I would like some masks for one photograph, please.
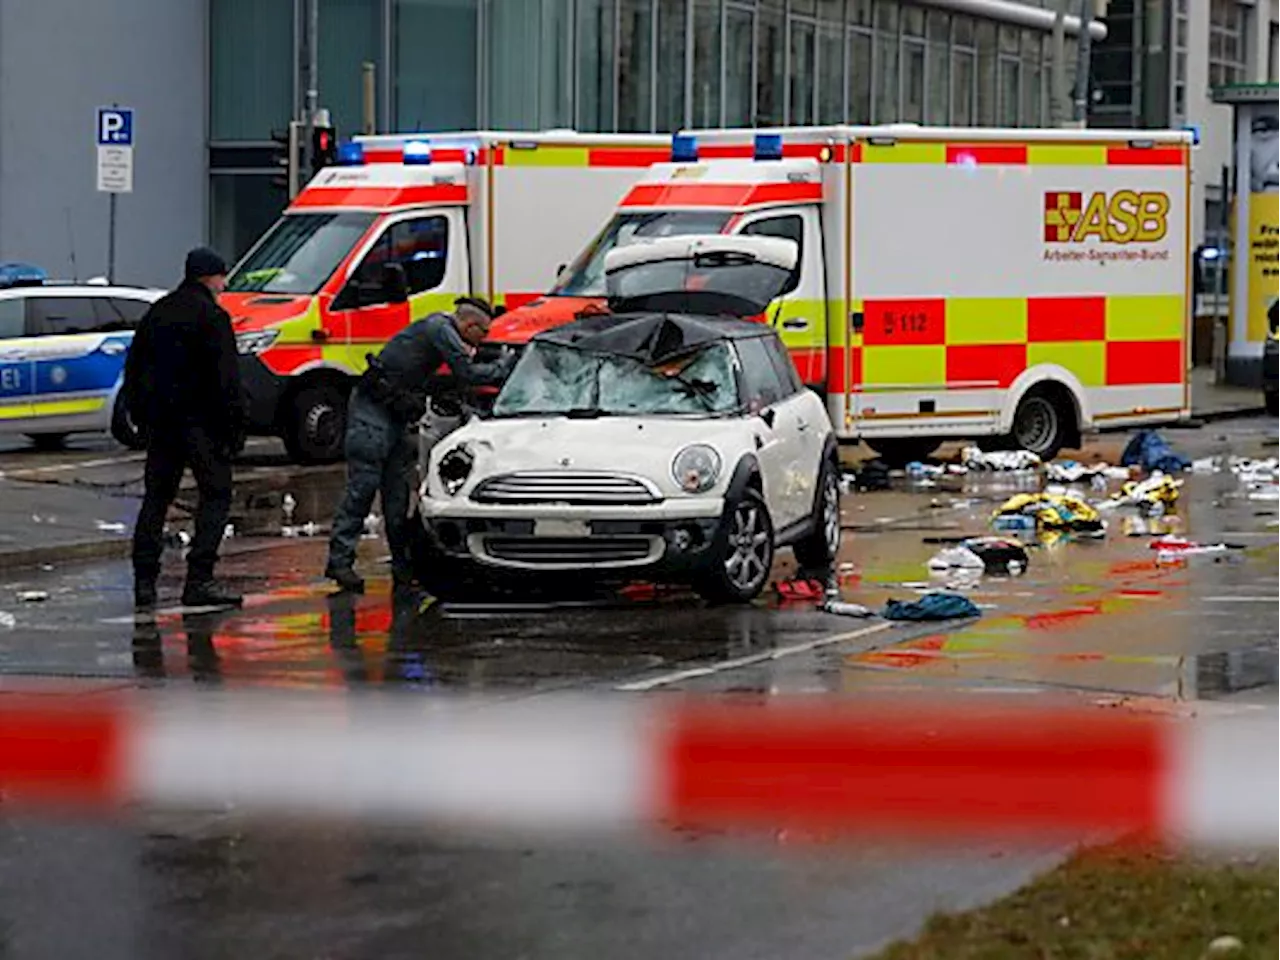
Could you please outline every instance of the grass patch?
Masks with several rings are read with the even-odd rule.
[[[1277,862],[1272,857],[1218,864],[1123,846],[1086,851],[1004,900],[966,914],[934,916],[915,942],[894,944],[876,956],[875,960],[1145,960],[1175,960],[1276,958],[1279,950]],[[1209,951],[1210,942],[1225,935],[1238,939],[1239,947]]]

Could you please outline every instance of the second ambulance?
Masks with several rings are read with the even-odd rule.
[[[909,126],[697,131],[672,138],[670,160],[644,170],[597,237],[565,271],[552,292],[498,319],[488,349],[520,344],[604,297],[604,255],[619,245],[672,234],[741,234],[787,238],[798,244],[801,259],[785,290],[764,319],[777,327],[805,383],[823,395],[840,439],[862,440],[893,461],[922,458],[948,438],[987,438],[1051,457],[1096,427],[1175,420],[1188,414],[1190,133],[922,128]]]

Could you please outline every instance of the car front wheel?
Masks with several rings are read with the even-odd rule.
[[[767,584],[774,555],[774,530],[767,506],[759,492],[748,488],[729,508],[702,581],[698,586],[699,593],[710,602],[745,603],[757,597]]]
[[[819,492],[812,520],[812,530],[806,537],[795,544],[794,551],[797,560],[802,567],[818,568],[827,566],[833,562],[838,554],[841,536],[840,497],[839,481],[834,463],[828,459],[824,464],[820,478]]]

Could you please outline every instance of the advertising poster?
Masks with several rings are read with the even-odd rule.
[[[1248,339],[1255,342],[1264,339],[1277,310],[1280,257],[1280,225],[1277,214],[1280,197],[1280,119],[1276,103],[1267,105],[1259,104],[1250,109],[1250,146],[1248,242]]]

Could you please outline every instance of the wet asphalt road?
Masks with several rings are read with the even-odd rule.
[[[361,598],[331,597],[316,575],[324,560],[322,539],[234,538],[223,572],[251,595],[245,611],[211,617],[164,611],[154,625],[133,623],[129,567],[121,561],[9,575],[0,588],[0,609],[14,613],[16,626],[0,630],[0,690],[54,677],[92,690],[158,684],[198,694],[209,685],[328,688],[395,686],[411,697],[458,690],[520,697],[583,689],[628,697],[666,690],[857,695],[873,691],[1022,692],[1142,705],[1148,698],[1276,702],[1277,568],[1276,502],[1250,498],[1231,473],[1188,476],[1177,511],[1185,535],[1202,541],[1229,540],[1248,548],[1178,566],[1158,566],[1145,538],[1124,536],[1115,518],[1104,541],[1067,540],[1034,549],[1024,577],[986,579],[966,593],[985,610],[981,621],[956,628],[878,626],[772,600],[746,609],[709,610],[679,591],[594,609],[437,608],[419,617],[412,602],[396,604],[384,576]],[[125,823],[51,823],[23,818],[0,821],[0,956],[5,957],[540,957],[848,957],[910,932],[934,910],[960,908],[1010,891],[1063,850],[900,851],[729,843],[715,838],[680,838],[663,847],[517,849],[392,833],[375,825],[320,828],[244,822],[232,812],[143,814]],[[845,498],[846,545],[833,575],[845,599],[873,606],[927,589],[926,561],[938,547],[922,539],[984,532],[989,511],[1020,485],[1012,476],[984,476]],[[284,487],[321,516],[334,486],[333,470],[282,479],[267,456],[245,468],[260,504],[245,503],[240,528],[272,534]],[[1188,455],[1275,456],[1275,422],[1259,418],[1166,434]],[[132,460],[68,472],[46,455],[0,453],[0,467],[124,486]],[[381,541],[365,543],[367,570],[380,572]],[[46,591],[45,602],[19,603],[26,590]],[[180,567],[161,588],[176,597]],[[89,447],[76,457],[111,460]]]

